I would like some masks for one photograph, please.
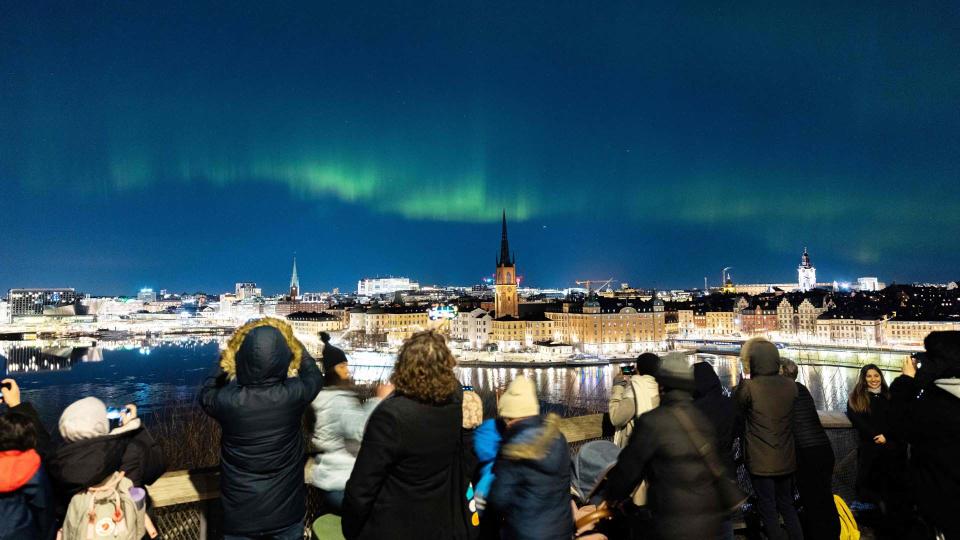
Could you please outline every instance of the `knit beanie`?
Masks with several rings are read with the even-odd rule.
[[[337,364],[349,362],[343,350],[333,345],[328,342],[324,342],[321,359],[323,367],[325,373],[330,373]]]
[[[500,416],[505,419],[515,419],[539,415],[539,404],[534,383],[529,379],[523,376],[519,376],[511,382],[506,391],[500,398],[498,405],[498,412]]]
[[[696,388],[693,370],[687,356],[681,353],[669,353],[664,357],[655,378],[660,385],[666,390],[682,390],[692,394]]]
[[[65,441],[71,442],[103,436],[109,434],[109,422],[105,404],[100,400],[94,397],[86,397],[71,404],[65,409],[58,422],[59,432]]]

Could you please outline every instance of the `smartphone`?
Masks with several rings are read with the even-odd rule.
[[[462,385],[462,390],[465,391],[473,391],[474,389],[472,385]]]
[[[120,408],[109,407],[107,410],[107,420],[119,420],[123,414],[128,413],[128,409],[124,408]]]
[[[0,384],[0,388],[1,387],[5,389],[12,389],[12,383],[7,382],[3,382],[5,383]]]
[[[634,375],[637,373],[635,365],[631,364],[622,365],[620,369],[622,374],[626,376]]]

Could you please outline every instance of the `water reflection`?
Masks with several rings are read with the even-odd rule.
[[[34,403],[47,425],[53,427],[61,411],[71,402],[84,396],[95,395],[113,407],[135,401],[145,414],[171,404],[188,404],[194,402],[197,390],[218,358],[224,338],[183,338],[135,340],[89,344],[22,342],[0,343],[0,367],[4,376],[16,377],[23,390],[24,398]],[[572,367],[461,367],[457,369],[461,381],[480,390],[501,391],[520,373],[535,380],[542,401],[581,411],[600,411],[605,408],[614,376],[620,370],[619,365]],[[846,398],[856,379],[861,364],[873,362],[885,367],[888,383],[895,377],[905,355],[888,353],[795,350],[785,349],[782,354],[800,363],[799,380],[808,386],[818,407],[827,410],[845,410]],[[387,379],[392,371],[393,355],[360,351],[349,353],[352,373],[358,382],[373,382]],[[694,359],[714,364],[724,388],[733,389],[739,377],[739,364],[733,356],[701,354]]]

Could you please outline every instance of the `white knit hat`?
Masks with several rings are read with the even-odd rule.
[[[507,419],[515,419],[539,415],[539,404],[534,383],[529,379],[523,376],[519,376],[511,382],[506,391],[499,399],[498,408],[498,413],[500,417]]]
[[[70,442],[98,437],[109,433],[109,423],[105,403],[94,397],[87,397],[74,402],[64,410],[59,420],[59,432],[65,441]]]

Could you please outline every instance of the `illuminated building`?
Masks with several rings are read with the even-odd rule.
[[[496,261],[495,294],[495,305],[494,309],[496,318],[509,316],[515,318],[519,317],[519,301],[517,287],[515,259],[510,252],[507,233],[506,215],[504,209],[502,221],[502,235],[499,255]]]
[[[807,248],[804,248],[801,263],[798,267],[798,287],[801,292],[806,292],[813,289],[817,286],[816,277],[816,270],[811,263]]]
[[[149,288],[143,288],[138,292],[137,298],[140,302],[147,303],[151,303],[156,302],[157,296],[153,289]]]
[[[235,284],[235,295],[237,300],[243,300],[248,298],[252,299],[253,298],[262,297],[262,289],[258,287],[255,282],[239,282]]]
[[[332,332],[341,330],[343,327],[343,322],[340,318],[328,313],[318,312],[295,312],[285,316],[295,332],[308,335],[315,336],[321,331]]]
[[[564,302],[561,312],[546,312],[546,317],[554,321],[553,342],[572,344],[575,349],[586,352],[606,354],[611,353],[630,353],[643,351],[658,347],[666,338],[666,325],[663,301],[657,299],[647,302],[638,300],[614,299],[599,297],[580,303]]]
[[[928,334],[935,331],[960,331],[960,316],[944,317],[940,320],[932,320],[928,317],[918,317],[904,314],[904,315],[895,314],[891,319],[887,320],[883,330],[885,343],[889,345],[903,345],[920,346]]]
[[[8,311],[9,323],[19,317],[28,316],[43,315],[45,309],[66,307],[75,305],[79,298],[74,288],[38,288],[36,289],[9,289],[8,294]]]
[[[399,291],[415,291],[420,289],[419,283],[411,281],[408,277],[387,277],[385,278],[364,278],[358,281],[357,290],[357,295],[362,296],[372,296],[386,294],[392,294]]]
[[[375,305],[368,308],[356,307],[349,310],[347,323],[349,331],[362,335],[372,343],[386,343],[397,346],[414,333],[428,328],[429,321],[428,308],[412,306],[385,306]]]
[[[460,312],[456,318],[452,321],[450,328],[450,334],[452,339],[463,343],[464,348],[471,349],[480,349],[486,346],[490,342],[492,335],[492,318],[486,310],[478,308],[468,312]]]
[[[766,335],[778,329],[778,323],[777,302],[772,299],[751,299],[741,298],[736,306],[735,319],[735,327],[743,336]]]
[[[885,317],[875,313],[845,313],[839,310],[830,310],[819,317],[816,322],[816,334],[818,339],[825,342],[869,347],[883,344]]]
[[[828,309],[826,296],[820,296],[819,300],[815,297],[807,297],[797,294],[784,295],[776,308],[777,318],[777,330],[782,334],[790,336],[801,336],[814,337],[817,333],[817,318]]]

